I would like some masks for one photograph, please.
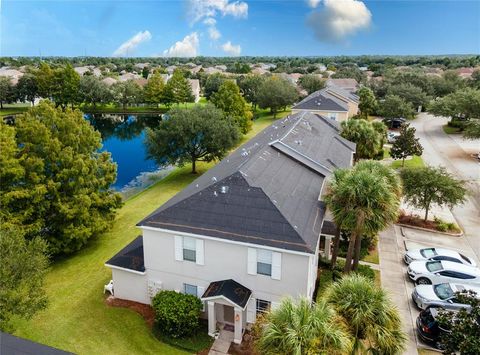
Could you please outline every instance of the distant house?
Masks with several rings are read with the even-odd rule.
[[[0,69],[0,76],[6,77],[10,77],[11,81],[12,84],[15,85],[17,84],[19,79],[24,75],[24,73],[16,69],[11,68],[7,67],[3,67],[1,68]]]
[[[116,83],[117,83],[117,80],[111,77],[107,77],[101,80],[101,81],[107,85],[107,86],[111,86]]]
[[[358,82],[354,79],[350,78],[344,78],[336,79],[330,78],[326,81],[327,86],[334,86],[350,92],[354,93],[358,90],[359,86]]]
[[[358,96],[350,92],[334,86],[331,86],[315,92],[308,96],[297,104],[292,107],[292,113],[303,112],[311,112],[319,114],[333,120],[341,122],[350,118],[358,113],[358,102],[359,104]]]
[[[198,79],[188,79],[189,82],[194,96],[194,101],[195,103],[199,102],[200,98],[200,83]]]
[[[137,63],[133,66],[136,68],[142,70],[145,68],[148,68],[150,65],[150,63]]]
[[[6,333],[0,332],[0,354],[3,355],[62,355],[73,354],[51,347],[25,339],[14,336]]]
[[[172,73],[176,70],[174,69],[177,69],[177,66],[173,65],[169,66],[166,69],[167,73],[172,74],[174,74]]]
[[[121,75],[120,75],[118,79],[118,81],[124,82],[124,81],[140,79],[141,77],[140,75],[132,73],[125,73]]]
[[[219,73],[223,73],[223,71],[215,67],[208,67],[203,69],[205,73],[210,75],[211,74]]]
[[[147,79],[146,79],[142,77],[141,78],[135,79],[134,78],[134,82],[138,84],[139,86],[144,87],[147,83]]]
[[[327,180],[336,168],[347,168],[352,164],[355,145],[341,137],[338,124],[330,119],[308,112],[301,112],[277,121],[198,178],[187,187],[137,224],[143,233],[105,263],[113,273],[114,297],[149,304],[159,290],[171,290],[196,296],[204,303],[209,335],[214,336],[218,326],[222,329],[233,328],[234,343],[240,343],[244,331],[254,323],[257,317],[269,309],[277,306],[283,297],[305,297],[312,301],[317,277],[320,240],[324,235],[328,251],[332,234],[337,230],[330,220],[326,225],[326,208],[322,198]]]
[[[100,77],[101,75],[101,70],[92,65],[88,66],[86,66],[76,67],[74,68],[75,72],[76,72],[81,76],[85,75],[88,72],[97,77]]]
[[[464,68],[466,67],[457,69],[457,72],[459,76],[465,79],[470,79],[472,75],[475,70],[475,68],[470,68],[472,67]]]

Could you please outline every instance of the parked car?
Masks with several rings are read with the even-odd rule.
[[[387,139],[388,143],[393,144],[400,134],[397,132],[388,132],[387,137]]]
[[[390,119],[384,119],[384,123],[390,128],[397,129],[401,127],[406,121],[406,119],[404,118],[392,118]]]
[[[436,348],[441,350],[441,345],[440,341],[441,337],[449,334],[451,332],[449,330],[444,328],[439,325],[437,320],[439,315],[442,310],[441,308],[431,307],[422,311],[417,318],[416,322],[417,328],[417,333],[420,339],[425,342],[432,345]]]
[[[405,263],[409,264],[415,260],[442,260],[456,262],[475,267],[477,266],[476,262],[470,258],[456,251],[448,249],[440,248],[424,248],[418,249],[408,250],[404,256]]]
[[[422,284],[426,285],[431,284],[435,285],[437,284],[450,282],[455,283],[470,284],[480,286],[480,269],[454,262],[448,261],[414,261],[409,264],[407,271],[410,278],[417,284]]]
[[[477,296],[480,300],[480,287],[476,287],[468,284],[450,283],[441,283],[443,284],[431,285],[417,285],[412,293],[412,298],[414,302],[421,310],[433,306],[451,310],[457,310],[461,308],[469,308],[469,305],[460,303],[457,299],[455,293],[462,291],[472,291],[476,292]]]

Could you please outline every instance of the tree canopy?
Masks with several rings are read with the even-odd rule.
[[[142,94],[142,89],[135,81],[131,80],[120,82],[115,83],[112,87],[113,97],[114,102],[121,104],[124,109],[129,105],[135,104],[140,102]]]
[[[273,76],[266,79],[261,86],[258,95],[258,103],[261,108],[269,108],[275,118],[277,112],[281,109],[283,109],[292,104],[299,98],[295,87],[287,80],[276,76]]]
[[[430,207],[432,203],[442,206],[447,206],[451,208],[456,205],[464,202],[465,198],[466,190],[463,186],[463,182],[456,179],[446,171],[445,167],[437,167],[426,166],[428,167],[402,169],[401,174],[404,187],[404,197],[407,202],[418,208],[425,210],[425,215],[424,220],[427,220]]]
[[[27,101],[31,102],[33,106],[36,97],[38,97],[38,87],[35,75],[31,73],[25,73],[18,81],[16,88],[16,95],[19,100],[24,102]]]
[[[79,95],[78,101],[95,106],[100,103],[109,103],[113,99],[112,95],[108,86],[98,78],[92,75],[85,75],[80,78],[79,89],[78,93]]]
[[[150,103],[158,105],[164,101],[164,96],[165,84],[163,78],[159,72],[155,72],[148,80],[144,88],[144,99],[146,103]]]
[[[252,104],[254,111],[258,103],[258,97],[261,86],[264,80],[265,80],[263,76],[257,75],[248,75],[242,77],[238,80],[238,84],[243,95],[246,100]]]
[[[403,332],[400,315],[396,307],[388,296],[387,292],[363,276],[354,273],[343,277],[340,281],[334,283],[326,290],[325,297],[328,303],[332,305],[336,311],[344,320],[348,327],[349,331],[355,340],[353,348],[354,351],[365,350],[374,351],[384,354],[399,354],[404,350],[407,339],[407,335]],[[365,344],[369,344],[370,348],[364,350]]]
[[[355,160],[357,161],[361,159],[373,159],[381,154],[383,159],[383,150],[382,150],[387,130],[384,124],[380,122],[372,122],[362,119],[350,119],[341,123],[341,136],[348,140],[356,143],[356,147]]]
[[[43,287],[44,276],[48,265],[48,260],[45,254],[46,250],[46,243],[41,239],[36,237],[28,241],[25,239],[21,230],[12,226],[7,227],[0,222],[0,330],[5,331],[10,331],[14,329],[10,319],[15,316],[28,319],[38,311],[44,308],[47,303],[47,299],[45,291]]]
[[[121,204],[121,197],[109,189],[116,177],[116,166],[111,160],[109,152],[99,152],[101,145],[100,134],[91,127],[80,111],[62,110],[56,109],[47,101],[43,101],[39,105],[16,117],[14,129],[1,124],[2,136],[8,137],[8,158],[1,160],[7,179],[0,184],[2,199],[2,212],[12,224],[23,227],[28,238],[38,236],[48,242],[48,249],[51,254],[72,253],[83,247],[91,237],[98,235],[108,229],[115,216],[115,211]]]
[[[325,80],[320,78],[319,75],[313,74],[307,74],[302,76],[299,80],[299,82],[302,88],[309,94],[310,94],[319,90],[323,89],[326,85],[326,84]]]
[[[191,86],[189,82],[185,77],[181,70],[176,69],[170,79],[167,83],[164,90],[164,100],[167,105],[171,103],[179,104],[189,102],[194,102],[194,97],[192,91]]]
[[[408,102],[400,96],[394,95],[387,95],[384,100],[380,103],[379,107],[379,111],[380,115],[384,117],[387,121],[393,118],[400,118],[413,119],[415,116],[415,111],[412,104]]]
[[[238,126],[242,133],[246,133],[252,128],[252,116],[253,116],[247,103],[240,93],[239,87],[232,81],[226,81],[221,85],[219,89],[211,98],[211,102],[225,113],[227,119],[232,119],[236,126]]]
[[[224,75],[223,75],[219,73],[213,73],[215,74],[208,75],[203,88],[205,98],[206,97],[208,101],[212,95],[217,92],[222,84],[227,80]]]
[[[238,128],[232,122],[225,120],[223,112],[212,105],[201,106],[197,105],[192,108],[175,108],[169,111],[168,119],[161,121],[158,127],[154,129],[147,128],[146,144],[148,156],[156,161],[159,166],[178,165],[182,166],[187,162],[192,164],[192,173],[196,173],[196,161],[211,161],[223,158],[227,153],[229,149],[233,148],[239,138]]]
[[[14,87],[11,81],[11,77],[7,77],[1,76],[0,79],[0,108],[4,109],[3,108],[3,104],[13,102],[15,97],[14,91]]]
[[[369,115],[375,112],[378,104],[375,95],[371,89],[367,87],[363,87],[358,90],[357,94],[359,97],[359,106],[360,114],[361,118],[368,120]]]
[[[404,165],[405,159],[409,156],[418,155],[416,156],[421,156],[423,152],[423,148],[419,141],[415,136],[416,129],[408,124],[403,124],[400,129],[400,134],[395,140],[390,151],[390,154],[393,159],[402,159],[402,168]]]

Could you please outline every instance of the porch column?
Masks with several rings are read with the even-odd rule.
[[[333,236],[328,235],[324,235],[325,239],[325,245],[324,249],[325,253],[325,258],[326,260],[330,260],[331,258],[331,248],[332,240]]]
[[[216,328],[215,309],[215,303],[212,301],[207,301],[208,313],[208,335],[212,337],[215,335]]]
[[[235,307],[234,310],[234,343],[239,344],[240,344],[242,340],[243,329],[243,313],[242,309]]]

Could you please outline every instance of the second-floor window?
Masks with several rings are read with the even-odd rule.
[[[272,275],[272,252],[268,250],[264,250],[260,249],[258,250],[257,251],[257,273],[260,274],[270,276]]]
[[[187,237],[183,237],[183,260],[189,261],[196,262],[196,240],[192,238]]]

